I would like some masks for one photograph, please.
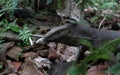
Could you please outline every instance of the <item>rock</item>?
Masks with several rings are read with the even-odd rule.
[[[43,75],[45,74],[41,72],[35,65],[31,60],[32,59],[27,58],[26,57],[25,62],[22,66],[20,70],[20,75]]]
[[[20,52],[21,54],[22,49],[19,47],[14,46],[14,47],[10,49],[7,53],[7,56],[17,61],[19,60]]]

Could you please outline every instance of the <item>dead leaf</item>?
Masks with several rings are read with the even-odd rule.
[[[50,70],[51,64],[51,63],[49,59],[45,58],[43,58],[39,56],[40,57],[35,58],[33,62],[37,65],[38,68],[49,68]]]
[[[35,52],[36,51],[40,51],[43,50],[47,48],[46,46],[41,46],[33,48]]]
[[[48,57],[49,51],[47,50],[41,50],[37,52],[40,53],[38,54],[42,57]]]
[[[32,51],[30,52],[28,52],[24,53],[22,57],[29,57],[34,58],[38,56],[38,53],[36,53]]]
[[[7,68],[2,72],[1,71],[0,75],[8,74],[9,75],[11,73],[16,73],[17,72],[16,68],[15,70],[13,65],[12,65],[10,60],[7,60],[7,64],[8,64]]]
[[[47,45],[50,47],[49,50],[48,58],[51,60],[55,60],[57,57],[57,53],[55,52],[57,52],[56,48],[56,44],[52,42]]]
[[[60,60],[61,59],[68,62],[75,61],[76,60],[76,56],[78,55],[76,55],[79,49],[76,47],[70,46],[64,45],[66,44],[61,44],[59,43],[57,47],[58,47],[57,50],[58,48],[57,55],[58,56],[60,56]]]
[[[23,62],[11,62],[11,63],[14,67],[15,70],[18,70],[20,67],[22,63]]]
[[[40,34],[45,34],[47,31],[47,29],[43,28],[41,28],[38,32],[42,33]]]
[[[88,75],[107,75],[109,74],[105,73],[105,70],[108,69],[108,65],[106,64],[104,65],[97,65],[90,68],[87,72]]]

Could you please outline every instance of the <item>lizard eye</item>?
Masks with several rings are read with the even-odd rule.
[[[71,33],[71,30],[69,30],[68,33]]]

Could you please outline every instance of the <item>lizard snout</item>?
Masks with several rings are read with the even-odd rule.
[[[45,38],[43,37],[41,38],[36,41],[36,44],[45,44]]]

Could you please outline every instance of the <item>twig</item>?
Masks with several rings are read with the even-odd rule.
[[[100,29],[107,16],[107,14],[106,14],[103,19],[100,23],[98,29]]]
[[[98,29],[100,29],[107,16],[107,15],[106,13],[103,19],[99,25]],[[109,6],[107,10],[111,9],[110,8],[110,6]],[[112,3],[113,1],[113,0],[110,2]]]

